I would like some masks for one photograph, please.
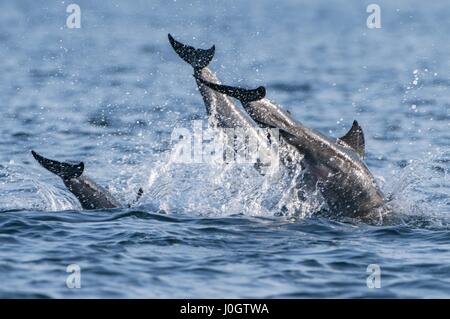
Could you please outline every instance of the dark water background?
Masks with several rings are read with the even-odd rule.
[[[366,25],[368,1],[289,1],[77,1],[82,11],[82,29],[66,29],[66,1],[0,1],[0,117],[0,297],[351,297],[450,297],[450,193],[449,188],[450,94],[450,6],[448,1],[377,1],[381,8],[382,28],[370,30]],[[216,55],[211,67],[225,83],[250,86],[267,85],[269,95],[307,125],[336,138],[345,133],[356,118],[366,133],[367,164],[386,193],[393,193],[393,221],[368,224],[327,219],[308,214],[279,214],[276,204],[285,190],[249,170],[174,164],[170,154],[170,135],[174,127],[189,127],[192,120],[205,119],[205,110],[192,78],[192,69],[174,54],[167,41],[168,31],[184,42],[204,48],[216,43]],[[52,158],[85,161],[87,174],[106,187],[125,204],[131,202],[140,186],[146,191],[143,199],[132,208],[90,212],[80,210],[79,204],[58,179],[37,165],[29,153],[32,148]],[[66,266],[77,263],[81,268],[81,289],[66,288]],[[366,284],[368,264],[381,266],[381,289],[369,289]]]

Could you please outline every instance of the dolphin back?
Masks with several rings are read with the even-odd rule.
[[[215,51],[215,45],[208,49],[198,49],[191,46],[186,45],[176,40],[169,34],[168,35],[169,41],[175,51],[179,56],[181,58],[186,62],[190,64],[194,69],[202,69],[206,67],[211,61],[214,55]]]
[[[81,176],[84,170],[84,163],[82,162],[75,164],[64,163],[46,158],[40,155],[34,151],[30,151],[39,164],[51,172],[62,178],[64,180],[69,180],[73,178],[77,178]]]

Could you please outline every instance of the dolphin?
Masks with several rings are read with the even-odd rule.
[[[303,155],[302,163],[304,170],[304,181],[307,185],[319,189],[323,196],[330,211],[339,215],[353,217],[365,217],[386,212],[386,198],[378,186],[373,176],[363,161],[365,144],[363,130],[355,120],[347,134],[335,140],[305,126],[294,118],[275,103],[266,98],[266,89],[262,86],[252,90],[216,84],[199,79],[201,83],[221,93],[226,94],[240,100],[244,108],[253,119],[261,126],[275,127],[280,129],[280,134]]]
[[[194,75],[197,86],[203,98],[207,113],[211,120],[213,126],[225,128],[229,128],[242,127],[247,128],[258,127],[251,117],[233,103],[233,101],[226,95],[213,90],[202,84],[200,80],[204,80],[210,82],[220,84],[220,82],[215,74],[207,67],[215,54],[215,45],[208,49],[198,49],[181,43],[176,40],[168,33],[169,42],[179,57],[192,66],[194,70]]]
[[[84,168],[84,163],[82,162],[74,164],[65,163],[45,158],[32,150],[31,152],[33,156],[39,164],[51,172],[62,178],[65,185],[75,196],[79,201],[83,209],[89,210],[96,209],[118,208],[122,206],[107,190],[100,186],[83,174]],[[143,192],[140,188],[139,190],[136,201],[140,198]]]
[[[295,167],[296,164],[292,156],[292,148],[281,140],[270,139],[270,134],[263,134],[256,129],[261,127],[243,110],[234,103],[228,96],[210,88],[202,82],[221,84],[217,77],[208,67],[215,53],[215,45],[208,49],[198,49],[184,44],[176,40],[168,33],[169,42],[179,57],[192,66],[194,70],[194,77],[198,88],[203,98],[210,124],[214,127],[223,128],[242,128],[251,140],[256,142],[260,146],[266,146],[274,142],[278,143],[276,151],[263,150],[259,155],[258,162],[255,166],[258,168],[262,166],[268,166],[279,161],[278,150],[287,155],[280,159],[282,164],[290,168]]]

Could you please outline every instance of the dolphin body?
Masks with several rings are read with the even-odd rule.
[[[259,146],[265,147],[268,143],[274,142],[269,139],[267,134],[264,135],[255,128],[261,128],[262,126],[255,122],[253,118],[239,107],[226,95],[212,89],[202,82],[220,84],[220,82],[215,74],[207,67],[215,54],[215,45],[208,49],[198,49],[184,44],[176,40],[168,33],[169,41],[177,55],[192,66],[194,70],[194,76],[198,88],[202,96],[204,102],[211,126],[221,128],[242,128],[252,141],[256,141]],[[277,163],[280,158],[282,164],[287,167],[291,168],[295,167],[297,163],[293,159],[292,153],[294,153],[293,148],[281,138],[280,138],[277,150],[286,155],[279,158],[278,153],[274,154],[274,150],[260,152],[256,167],[267,166],[273,164],[275,157]]]
[[[365,144],[363,130],[355,120],[349,132],[339,139],[335,140],[305,126],[276,104],[265,97],[267,91],[262,86],[252,90],[216,84],[199,79],[201,83],[221,93],[231,96],[240,100],[244,108],[253,119],[261,126],[275,127],[280,129],[280,134],[303,154],[302,165],[304,169],[304,182],[311,187],[318,188],[323,195],[329,209],[335,214],[351,217],[368,217],[386,212],[385,197],[377,185],[373,176],[363,161]]]
[[[89,210],[96,209],[116,208],[122,206],[107,190],[100,186],[83,174],[84,168],[84,163],[72,164],[55,161],[45,158],[34,151],[32,151],[32,155],[38,162],[42,166],[51,172],[62,178],[65,185],[75,196],[79,201],[83,209]],[[142,190],[139,190],[138,199],[142,193]]]

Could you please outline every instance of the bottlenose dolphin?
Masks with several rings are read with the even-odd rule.
[[[287,112],[273,102],[265,98],[266,89],[261,86],[254,90],[250,90],[213,83],[200,79],[201,83],[221,93],[231,96],[240,100],[244,108],[248,113],[259,125],[279,128],[281,135],[304,155],[302,162],[304,169],[304,182],[310,186],[318,188],[322,194],[330,210],[334,213],[352,217],[365,217],[373,213],[377,214],[385,211],[386,198],[377,185],[373,176],[363,161],[365,144],[363,131],[355,120],[352,127],[346,135],[339,139],[335,140],[305,126],[296,120]]]
[[[186,45],[176,40],[168,33],[169,42],[177,54],[185,61],[193,67],[195,80],[204,102],[211,126],[222,128],[243,128],[244,131],[252,141],[256,141],[258,145],[266,146],[268,142],[271,143],[280,143],[276,145],[282,147],[277,149],[277,154],[260,152],[257,167],[264,166],[268,166],[274,163],[276,158],[276,162],[280,161],[286,166],[292,167],[296,165],[295,160],[293,163],[292,147],[281,140],[270,139],[267,134],[263,134],[256,129],[261,126],[256,123],[246,112],[236,105],[233,102],[227,95],[211,89],[206,85],[203,84],[203,80],[210,83],[220,84],[220,82],[214,73],[207,67],[215,54],[215,45],[208,49],[197,49],[191,46]],[[279,158],[278,153],[278,149],[286,155]]]
[[[179,57],[192,66],[194,70],[194,74],[198,88],[203,98],[207,113],[211,120],[210,124],[216,127],[229,128],[242,127],[247,128],[258,127],[251,117],[233,103],[233,101],[226,95],[213,90],[202,84],[200,80],[204,80],[210,82],[220,84],[220,82],[214,73],[207,67],[215,54],[215,45],[208,49],[198,49],[181,43],[176,40],[168,33],[169,42]]]
[[[51,172],[62,178],[65,185],[75,196],[79,201],[83,209],[89,210],[94,209],[99,209],[114,208],[122,206],[107,190],[100,186],[83,174],[84,168],[84,163],[72,164],[60,162],[45,158],[34,151],[31,151],[32,155],[38,162],[42,166]],[[139,189],[137,200],[142,194],[142,189]]]

